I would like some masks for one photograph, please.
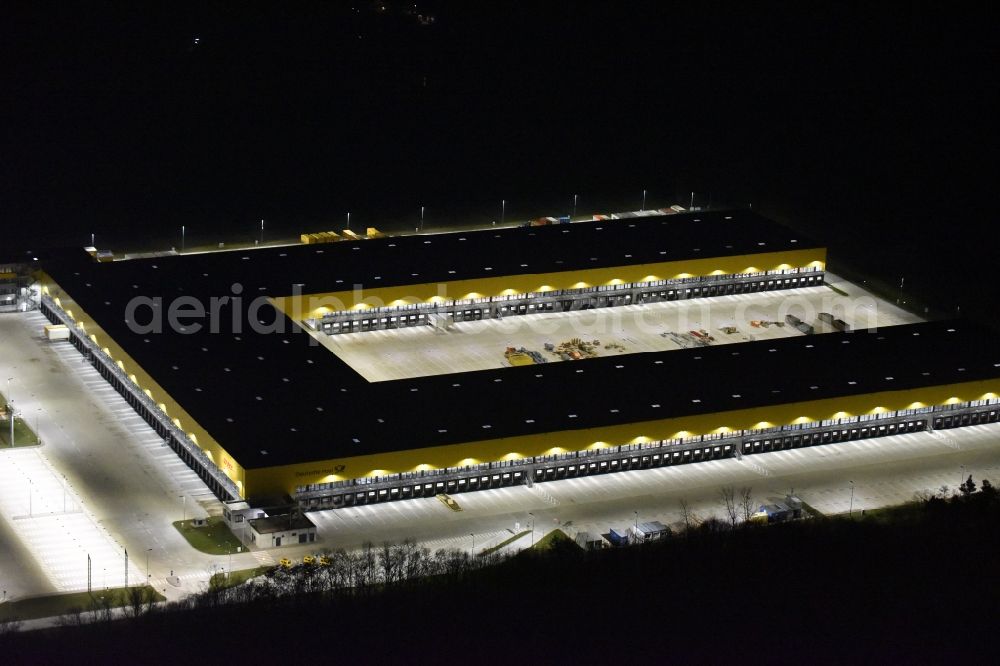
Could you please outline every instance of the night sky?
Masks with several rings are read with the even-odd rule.
[[[997,45],[995,26],[972,6],[903,6],[696,3],[696,9],[664,2],[446,3],[412,4],[315,2],[256,4],[25,3],[0,9],[2,76],[0,207],[5,253],[48,245],[87,244],[92,232],[106,245],[177,245],[181,223],[192,242],[252,235],[263,217],[275,235],[341,227],[349,209],[355,226],[409,226],[426,205],[428,224],[497,219],[501,197],[508,201],[507,218],[569,213],[573,194],[580,194],[580,213],[638,207],[644,187],[651,205],[687,202],[693,189],[701,202],[748,202],[828,241],[836,252],[870,271],[938,295],[990,274],[996,134],[990,112],[995,108]],[[975,305],[966,294],[963,312]]]

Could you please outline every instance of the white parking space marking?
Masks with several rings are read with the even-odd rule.
[[[87,559],[89,555],[92,589],[123,586],[126,581],[125,549],[100,525],[68,482],[55,471],[36,448],[5,451],[0,457],[0,513],[40,562],[57,590],[66,591],[87,589],[88,578]],[[128,584],[140,584],[144,577],[137,569],[134,561],[128,561]]]
[[[91,588],[118,586],[125,582],[125,548],[130,555],[129,582],[140,583],[145,577],[145,555],[149,549],[150,580],[164,581],[169,571],[206,580],[212,557],[192,550],[170,523],[181,518],[186,505],[187,517],[204,516],[209,509],[216,510],[220,503],[198,476],[189,469],[68,342],[51,343],[43,339],[42,326],[49,322],[38,312],[0,317],[0,369],[5,377],[13,377],[12,392],[32,427],[40,432],[42,447],[0,451],[3,478],[0,482],[0,537],[17,543],[0,543],[0,555],[19,563],[15,570],[0,565],[0,584],[14,595],[86,589],[86,555],[91,555]],[[62,511],[63,486],[67,487],[67,511]]]

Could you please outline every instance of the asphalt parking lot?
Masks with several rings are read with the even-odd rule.
[[[0,567],[0,587],[18,595],[87,588],[87,554],[91,556],[91,582],[94,587],[123,584],[126,575],[124,551],[129,550],[129,583],[144,580],[146,553],[150,549],[150,579],[159,588],[166,588],[165,579],[171,569],[208,579],[204,573],[217,559],[193,551],[170,524],[186,510],[189,517],[220,511],[220,504],[203,483],[161,440],[68,342],[49,343],[42,337],[43,316],[35,312],[0,316],[0,375],[13,378],[10,391],[19,410],[40,433],[42,446],[0,450],[0,558],[5,562],[20,562],[24,565]]]

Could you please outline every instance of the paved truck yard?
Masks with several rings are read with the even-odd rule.
[[[0,369],[16,377],[14,388],[30,411],[39,411],[43,446],[0,451],[0,471],[7,475],[18,469],[28,473],[28,461],[49,480],[33,489],[31,517],[24,519],[29,491],[17,492],[17,484],[0,495],[0,557],[8,564],[0,568],[0,585],[11,599],[86,587],[86,572],[79,539],[96,532],[109,547],[93,553],[92,583],[95,588],[120,583],[124,576],[124,555],[116,546],[128,547],[130,583],[145,577],[144,550],[150,546],[151,583],[171,598],[203,588],[213,570],[230,565],[226,556],[207,556],[192,550],[169,524],[185,511],[189,517],[222,508],[208,489],[79,355],[67,342],[47,343],[40,332],[45,320],[37,313],[0,316]],[[319,542],[283,549],[283,555],[295,559],[315,550],[360,547],[363,543],[415,539],[424,547],[472,549],[488,548],[533,525],[536,540],[555,527],[601,534],[611,527],[628,527],[638,510],[641,519],[675,524],[680,520],[679,501],[683,497],[700,518],[722,514],[718,488],[724,485],[751,486],[761,503],[793,490],[818,510],[833,513],[849,510],[851,480],[855,480],[855,511],[910,500],[915,492],[955,488],[963,474],[1000,480],[1000,423],[935,433],[919,433],[702,463],[683,467],[654,469],[484,491],[456,496],[463,510],[455,513],[433,498],[309,513],[318,525]],[[234,553],[232,568],[243,569],[275,562],[271,552]],[[515,550],[530,545],[530,534],[507,546]],[[59,529],[45,527],[62,513]],[[175,572],[177,587],[166,580],[170,571]],[[63,511],[64,487],[69,494]]]
[[[545,362],[558,362],[566,358],[546,348],[576,338],[591,344],[595,356],[613,356],[632,353],[669,351],[706,344],[726,344],[804,335],[786,322],[785,314],[791,314],[814,326],[815,333],[835,332],[836,328],[818,318],[818,312],[832,313],[854,329],[883,327],[922,321],[918,317],[860,289],[842,290],[848,297],[826,286],[777,291],[569,312],[536,314],[453,324],[447,331],[427,326],[345,334],[334,336],[312,331],[312,336],[370,382],[457,373],[511,366],[504,352],[509,348],[538,353]],[[834,275],[827,280],[836,285],[845,284]]]
[[[569,479],[541,484],[496,489],[454,496],[464,511],[450,511],[434,498],[420,499],[310,513],[326,543],[348,548],[359,547],[366,541],[398,540],[402,534],[424,543],[451,537],[471,548],[470,532],[477,534],[477,548],[486,545],[487,533],[499,526],[512,530],[529,530],[534,519],[535,540],[558,527],[571,534],[580,531],[603,535],[611,527],[626,528],[633,523],[637,511],[639,521],[657,520],[676,527],[683,521],[679,502],[684,499],[698,519],[726,517],[719,490],[724,486],[751,487],[756,506],[779,500],[791,491],[823,514],[841,514],[851,510],[851,480],[855,482],[853,512],[911,501],[916,493],[938,493],[944,485],[953,493],[964,475],[972,474],[977,483],[983,478],[1000,480],[1000,423],[941,433],[914,433],[864,441],[709,462],[684,467],[643,470],[599,477]],[[528,547],[530,538],[525,536],[519,546]]]
[[[37,312],[0,315],[0,373],[13,379],[11,391],[20,410],[39,431],[43,445],[0,450],[0,560],[0,585],[10,597],[87,588],[87,555],[91,558],[91,584],[94,589],[121,585],[125,579],[125,549],[129,553],[128,581],[135,585],[145,578],[145,554],[150,547],[150,577],[157,589],[177,591],[165,582],[171,568],[200,580],[208,577],[204,572],[214,559],[192,550],[170,524],[186,513],[189,518],[218,511],[218,500],[196,476],[67,342],[47,342],[41,332],[46,320]]]

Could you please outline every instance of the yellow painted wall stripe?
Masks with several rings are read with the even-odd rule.
[[[708,276],[714,274],[740,274],[799,268],[825,269],[827,251],[823,248],[807,249],[657,263],[550,273],[537,273],[385,287],[380,287],[377,282],[364,285],[361,291],[347,290],[273,298],[274,305],[295,321],[321,316],[330,312],[369,307],[395,306],[436,301],[494,297],[518,293],[529,293],[671,279]]]
[[[246,480],[242,466],[199,424],[133,359],[87,314],[78,303],[47,274],[39,272],[37,279],[50,296],[69,314],[71,307],[73,320],[89,334],[91,339],[108,353],[118,367],[158,405],[162,411],[172,418],[174,424],[188,434],[199,447],[208,453],[210,459],[244,492]]]
[[[1000,393],[1000,379],[897,391],[890,391],[675,418],[588,429],[571,430],[353,457],[336,458],[300,464],[246,470],[248,491],[256,495],[268,495],[279,492],[293,493],[298,486],[427,469],[439,469],[612,446],[647,441],[685,438],[734,430],[762,429],[806,421],[818,421],[892,411],[983,399]],[[334,470],[339,466],[343,466],[341,473]]]

